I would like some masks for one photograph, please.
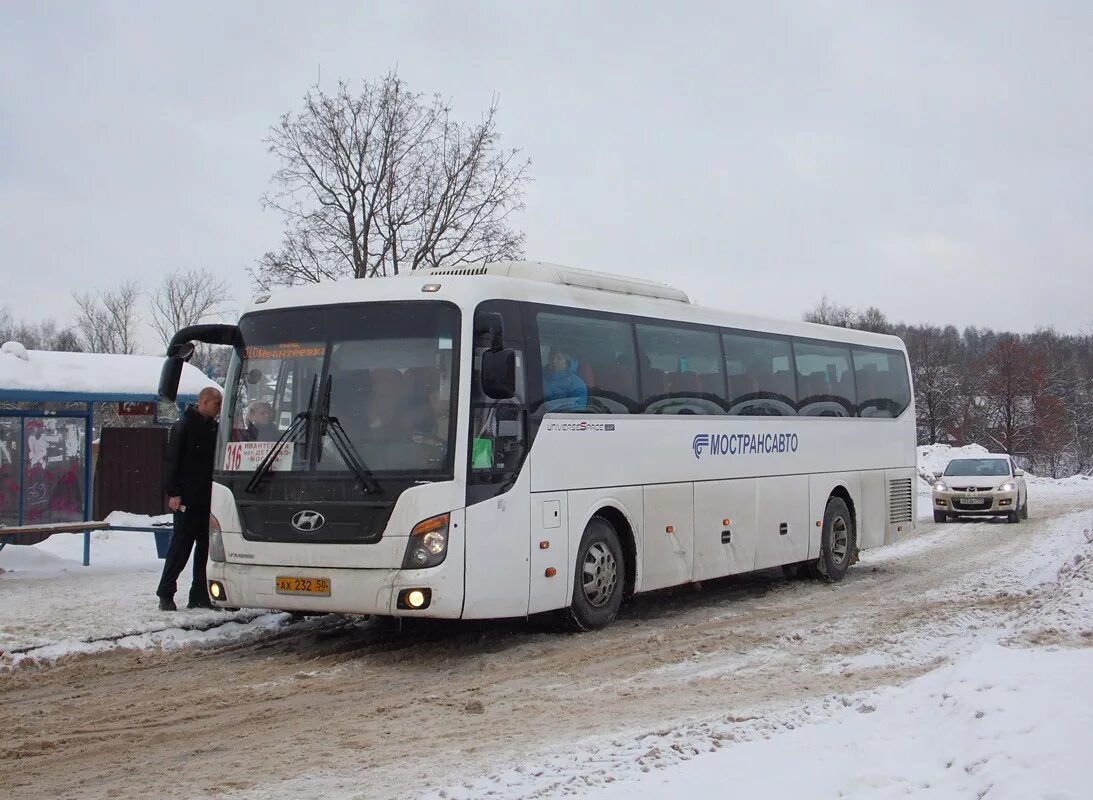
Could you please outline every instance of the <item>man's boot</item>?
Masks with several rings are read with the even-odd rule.
[[[159,610],[164,611],[177,611],[177,606],[172,598],[164,597],[159,597]]]

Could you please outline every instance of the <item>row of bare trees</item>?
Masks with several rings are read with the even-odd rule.
[[[71,326],[65,327],[50,319],[35,323],[15,320],[9,311],[0,309],[0,341],[15,340],[32,349],[132,354],[142,349],[141,328],[145,320],[141,307],[147,299],[148,323],[165,347],[178,328],[218,318],[229,298],[229,287],[225,280],[204,269],[179,270],[168,273],[146,294],[137,281],[127,281],[114,288],[74,294],[75,312]],[[216,358],[212,349],[204,347],[195,354],[194,364],[204,369]]]
[[[1093,335],[1067,335],[1048,329],[1022,335],[972,327],[959,331],[953,326],[892,324],[875,308],[862,314],[825,300],[804,316],[806,320],[894,334],[905,340],[914,378],[919,443],[981,444],[989,449],[1019,456],[1032,470],[1057,477],[1077,473],[1093,473]]]

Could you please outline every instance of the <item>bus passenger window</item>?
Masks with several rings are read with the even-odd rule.
[[[532,402],[531,409],[540,415],[546,413],[627,414],[636,403],[637,379],[632,329],[629,323],[602,315],[541,312],[536,315],[540,352],[542,398],[539,403]]]
[[[720,415],[725,413],[723,367],[720,349],[715,332],[709,329],[673,327],[638,323],[636,327],[639,353],[642,365],[641,375],[643,414],[660,414]]]
[[[795,379],[791,370],[792,352],[789,340],[772,336],[725,333],[722,337],[727,377],[729,414],[749,416],[796,416],[796,392]]]
[[[794,344],[794,350],[798,387],[798,407],[800,415],[840,417],[855,416],[857,396],[849,346],[836,344],[796,340]]]
[[[859,417],[899,417],[910,403],[910,388],[907,376],[906,360],[901,352],[865,349],[854,347],[853,352],[854,368],[859,400]]]

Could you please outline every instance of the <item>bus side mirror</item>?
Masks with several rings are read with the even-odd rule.
[[[161,370],[158,392],[160,399],[173,402],[177,399],[178,388],[185,361],[177,355],[166,359]]]
[[[499,400],[505,400],[513,398],[516,392],[516,365],[515,350],[508,348],[483,351],[481,358],[481,383],[483,392],[492,399]]]
[[[159,397],[163,400],[174,402],[177,398],[178,388],[184,364],[192,358],[197,348],[191,340],[178,343],[172,343],[168,348],[167,357],[162,368],[158,390]]]

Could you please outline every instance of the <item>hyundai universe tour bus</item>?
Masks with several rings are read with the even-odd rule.
[[[780,322],[697,307],[680,291],[666,285],[543,264],[514,262],[415,271],[408,276],[345,281],[260,295],[235,325],[201,325],[178,331],[169,349],[160,393],[173,399],[181,366],[196,340],[233,345],[220,429],[212,506],[209,590],[217,605],[303,611],[467,619],[517,617],[553,611],[578,630],[608,625],[626,597],[641,592],[777,566],[837,582],[865,548],[887,543],[912,529],[915,518],[915,412],[905,348],[895,337],[796,322]]]

